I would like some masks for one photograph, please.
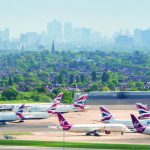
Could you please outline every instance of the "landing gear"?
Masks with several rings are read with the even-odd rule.
[[[125,133],[121,132],[121,136],[122,135]]]
[[[101,136],[96,132],[98,131],[94,131],[86,133],[86,136]]]
[[[94,136],[101,136],[97,133],[95,133]]]
[[[6,124],[6,122],[0,122],[0,126],[5,126]]]
[[[24,122],[24,120],[20,120],[20,121],[17,122],[20,123]]]
[[[86,136],[91,136],[91,134],[90,133],[86,133]]]
[[[111,131],[107,130],[106,129],[105,134],[111,134]]]

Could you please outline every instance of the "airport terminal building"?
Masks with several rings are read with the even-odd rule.
[[[150,91],[107,91],[109,92],[103,91],[96,91],[94,92],[90,92],[86,94],[88,94],[88,98],[87,103],[89,105],[134,105],[136,103],[142,103],[150,105]],[[76,97],[82,93],[76,93],[75,96]]]

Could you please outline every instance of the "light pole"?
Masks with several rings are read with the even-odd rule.
[[[63,130],[63,150],[65,150],[65,130]]]

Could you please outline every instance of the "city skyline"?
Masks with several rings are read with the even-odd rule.
[[[93,29],[100,32],[104,35],[110,36],[117,31],[121,29],[127,29],[131,31],[137,28],[144,29],[149,28],[150,21],[150,17],[149,15],[150,11],[149,7],[150,5],[150,1],[146,0],[139,0],[138,2],[135,0],[130,1],[130,0],[123,1],[117,0],[95,0],[91,1],[87,0],[81,0],[83,1],[77,0],[76,1],[70,0],[71,1],[64,0],[58,1],[60,0],[51,1],[53,0],[46,0],[43,2],[39,0],[21,0],[23,1],[15,0],[0,0],[0,30],[4,30],[7,26],[11,32],[11,36],[15,37],[19,37],[20,33],[30,32],[34,32],[41,33],[42,31],[46,31],[46,27],[47,23],[56,18],[58,20],[64,23],[67,22],[71,22],[74,27],[84,27]]]

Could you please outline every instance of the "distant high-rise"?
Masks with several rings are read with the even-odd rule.
[[[133,38],[125,35],[120,35],[116,37],[115,40],[115,45],[119,48],[133,48]]]
[[[81,31],[81,39],[82,41],[81,42],[85,44],[88,44],[90,42],[91,36],[91,29],[87,28],[82,28]]]
[[[51,53],[54,54],[55,52],[55,46],[54,41],[53,39],[52,46]]]
[[[48,38],[51,42],[55,36],[55,40],[56,39],[58,43],[62,42],[62,26],[60,22],[55,19],[56,20],[51,21],[53,22],[48,23],[47,28],[47,29]]]
[[[7,42],[5,41],[9,41],[10,37],[10,33],[8,28],[4,28],[6,29],[2,31],[0,31],[0,41]]]
[[[67,43],[72,41],[72,34],[73,32],[72,23],[68,22],[67,21],[64,25],[64,41]]]

